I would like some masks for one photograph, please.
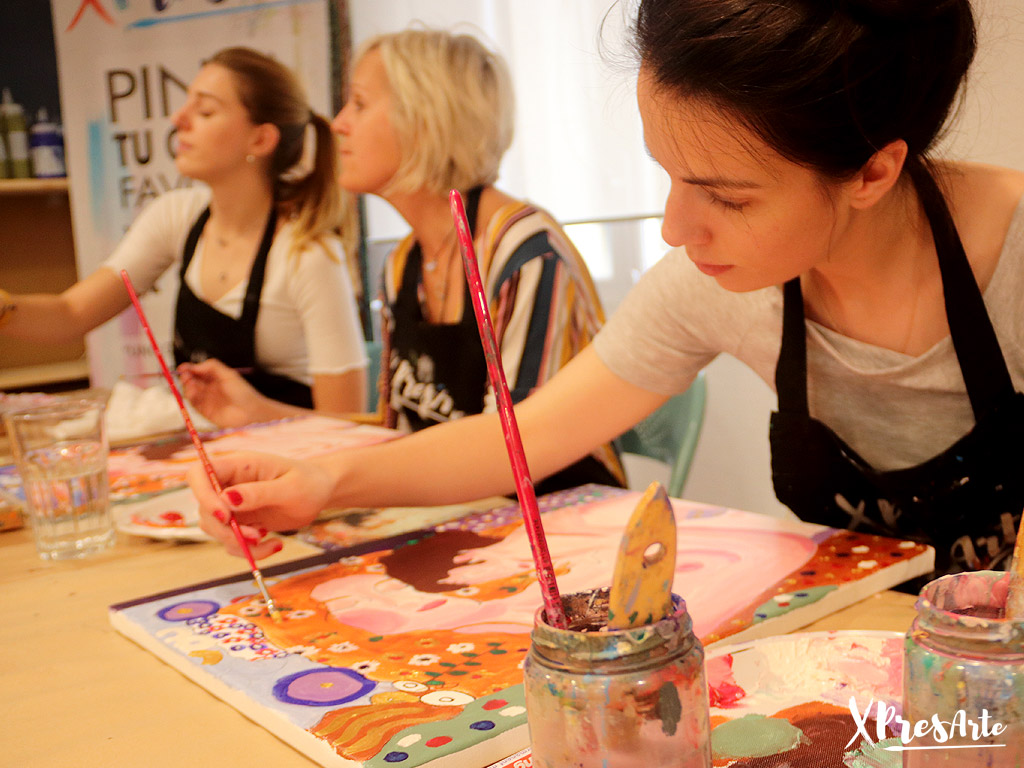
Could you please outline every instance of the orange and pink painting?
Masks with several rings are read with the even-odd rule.
[[[183,432],[178,435],[113,448],[109,455],[110,496],[117,528],[123,533],[150,538],[198,541],[209,538],[200,530],[197,502],[185,483],[185,472],[200,462],[189,436]],[[233,429],[204,433],[201,437],[210,456],[240,450],[264,451],[299,459],[310,458],[345,449],[371,445],[392,439],[400,433],[393,430],[316,415],[308,415]],[[369,538],[372,525],[383,531],[391,517],[379,509],[348,531],[352,542]],[[454,517],[457,509],[444,518],[441,510],[436,510],[432,522]],[[411,529],[397,527],[384,533]],[[5,481],[0,469],[0,488]]]
[[[111,606],[111,621],[117,629],[324,766],[485,766],[528,745],[522,686],[522,663],[541,596],[518,506],[511,504],[403,536],[329,552],[314,558],[262,571],[285,620],[274,624],[247,575]],[[933,551],[920,545],[673,499],[679,530],[674,591],[686,600],[696,632],[706,645],[728,637],[734,643],[789,631],[874,593],[932,570]],[[540,498],[545,531],[562,593],[608,585],[622,530],[641,494],[602,486],[587,486]]]
[[[259,450],[298,459],[312,458],[348,448],[370,445],[392,439],[400,433],[393,430],[315,415],[310,415],[201,434],[205,449],[210,456],[240,450]],[[111,449],[108,464],[111,486],[111,499],[115,502],[168,492],[185,486],[185,474],[191,467],[199,464],[198,456],[189,436],[184,431],[177,435]]]

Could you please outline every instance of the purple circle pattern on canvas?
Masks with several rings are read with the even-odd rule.
[[[205,600],[193,600],[171,605],[161,610],[157,614],[159,618],[171,622],[182,622],[205,617],[216,612],[220,607],[218,603]]]
[[[273,693],[278,700],[287,703],[309,706],[336,706],[359,698],[375,688],[376,683],[351,670],[344,668],[321,669],[307,670],[289,675],[280,679],[274,684]]]

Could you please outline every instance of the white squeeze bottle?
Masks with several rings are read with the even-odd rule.
[[[62,177],[66,176],[64,157],[63,141],[59,127],[54,123],[50,122],[45,107],[38,110],[36,122],[32,126],[29,140],[31,151],[32,166],[36,178],[47,178]]]
[[[10,169],[7,156],[7,145],[6,132],[3,127],[3,120],[0,120],[0,179],[5,179],[10,177]]]
[[[0,102],[0,114],[3,118],[6,135],[11,178],[31,178],[31,167],[29,155],[29,144],[23,109],[20,105],[14,102],[9,89],[4,87],[2,94],[2,102]]]

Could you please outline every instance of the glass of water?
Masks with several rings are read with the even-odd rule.
[[[104,421],[105,404],[101,399],[79,398],[63,398],[49,404],[32,408],[5,412],[4,418],[16,465],[22,479],[28,514],[40,558],[54,560],[83,557],[110,547],[114,543],[115,534],[110,511],[107,467],[108,445]]]

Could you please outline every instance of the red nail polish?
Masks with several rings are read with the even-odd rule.
[[[237,506],[241,504],[243,500],[241,494],[237,491],[233,489],[226,491],[226,496],[228,500],[233,506]]]
[[[215,510],[212,514],[214,518],[223,524],[227,524],[228,520],[227,516],[225,512],[219,510]]]
[[[275,554],[281,551],[284,546],[283,542],[279,539],[274,541],[273,548],[270,554]]]

